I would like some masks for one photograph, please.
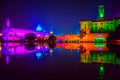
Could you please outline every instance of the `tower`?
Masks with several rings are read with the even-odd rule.
[[[99,5],[99,20],[104,19],[104,5]]]

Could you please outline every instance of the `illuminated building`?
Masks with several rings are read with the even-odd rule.
[[[108,46],[107,48],[105,43],[93,43],[95,44],[91,43],[79,43],[81,44],[75,43],[56,43],[56,47],[60,48],[69,49],[79,50],[82,52],[80,53],[86,54],[88,54],[89,56],[91,50],[92,51],[96,51],[100,50],[105,51],[109,51]],[[81,51],[84,51],[85,49],[85,52],[84,53]]]
[[[25,45],[21,43],[17,42],[6,42],[8,43],[4,43],[1,45],[1,42],[0,45],[0,57],[2,57],[2,54],[6,56],[5,60],[7,65],[8,63],[9,65],[10,57],[15,56],[20,56],[30,54],[32,54],[36,56],[38,60],[43,56],[51,55],[48,53],[50,50],[50,49],[47,44],[48,43],[33,44],[35,43],[31,44],[33,43],[29,44],[25,44]],[[1,46],[2,46],[4,47],[2,48]],[[34,53],[36,54],[33,54]]]
[[[93,43],[95,44],[91,43],[79,43],[81,44],[75,43],[77,44],[73,43],[57,43],[56,46],[58,48],[62,48],[72,50],[80,50],[80,61],[78,62],[83,63],[104,63],[115,64],[120,65],[119,57],[118,59],[115,55],[115,53],[109,51],[109,49],[106,45],[106,43]]]
[[[11,20],[7,19],[6,24],[7,25],[3,27],[2,31],[2,35],[3,41],[24,41],[25,40],[25,36],[30,34],[34,34],[37,41],[38,40],[47,40],[50,34],[48,33],[50,32],[43,32],[41,27],[39,24],[36,28],[36,31],[32,30],[27,30],[14,28],[10,26],[10,21]]]
[[[80,41],[80,35],[78,34],[65,34],[67,35],[57,36],[56,37],[56,42],[60,42],[71,43],[75,42],[79,43]]]
[[[15,55],[22,54],[20,55],[24,54],[28,54],[38,52],[42,52],[49,51],[49,47],[48,47],[47,43],[39,44],[35,44],[34,43],[32,44],[33,43],[29,44],[22,45],[24,44],[17,42],[19,43],[15,42],[17,43],[11,42],[9,43],[3,43],[3,46],[2,53],[5,53],[11,55]]]
[[[98,20],[93,21],[91,20],[86,19],[84,20],[80,20],[80,34],[68,34],[60,36],[57,36],[57,42],[75,42],[73,43],[80,42],[104,42],[108,41],[106,39],[109,35],[109,33],[116,31],[116,29],[120,24],[120,18],[116,18],[108,20],[109,19],[105,19],[104,14],[104,5],[99,5],[99,11],[98,11],[99,13]]]
[[[106,38],[108,37],[109,33],[115,31],[118,26],[120,23],[120,18],[116,18],[109,20],[105,19],[104,16],[104,6],[103,5],[99,5],[99,16],[98,20],[94,21],[88,20],[81,20],[80,23],[80,33],[81,31],[80,36],[80,40],[83,42],[106,42]]]

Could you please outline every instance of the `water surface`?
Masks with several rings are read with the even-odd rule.
[[[12,79],[16,80],[20,79],[21,80],[46,80],[120,80],[120,54],[119,52],[120,48],[119,44],[115,44],[95,43],[83,43],[79,44],[75,43],[58,43],[54,45],[49,45],[45,43],[37,43],[33,44],[23,43],[0,43],[1,44],[0,55],[0,80],[12,80]]]

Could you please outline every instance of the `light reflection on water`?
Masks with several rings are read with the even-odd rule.
[[[32,69],[30,70],[28,70],[30,72],[38,70],[39,73],[39,69],[40,68],[36,66],[42,66],[40,71],[41,71],[42,76],[48,76],[48,74],[53,74],[55,75],[51,75],[53,80],[59,79],[59,76],[65,77],[65,79],[69,78],[69,79],[76,78],[84,76],[80,74],[87,74],[86,71],[88,69],[88,75],[86,75],[86,79],[92,78],[97,80],[102,79],[100,80],[104,79],[120,78],[118,75],[120,70],[118,67],[120,66],[120,55],[118,50],[115,50],[115,48],[120,48],[118,44],[117,47],[114,47],[117,45],[112,45],[112,46],[105,43],[64,43],[57,43],[53,46],[54,45],[49,45],[46,43],[37,43],[31,44],[25,43],[0,43],[0,58],[1,62],[0,65],[7,64],[5,65],[10,66],[12,65],[16,67],[14,68],[18,68],[17,64],[18,65],[20,65],[19,68],[23,67]],[[110,74],[107,73],[112,71],[107,70],[106,66],[109,68],[113,67],[114,68],[113,71],[114,75]],[[73,69],[70,71],[65,71],[70,68],[71,69]],[[35,63],[39,61],[39,65]],[[62,75],[66,73],[66,77]],[[70,75],[72,75],[72,78],[70,78],[69,74]],[[110,78],[109,77],[109,75],[113,75]],[[15,72],[21,72],[19,70]],[[36,74],[33,74],[31,73],[31,76]],[[11,70],[12,69],[8,70],[10,72]],[[23,65],[27,65],[27,67],[25,66]],[[93,72],[91,71],[92,69],[93,71]],[[28,72],[26,71],[26,72],[27,74]],[[98,72],[96,73],[95,73],[96,71]],[[85,67],[80,67],[83,66]],[[0,74],[2,74],[1,72]],[[111,50],[112,49],[114,50]],[[96,68],[97,66],[97,69]],[[83,72],[80,72],[81,71]],[[59,75],[56,75],[57,74]],[[97,77],[96,75],[97,74]],[[54,77],[56,78],[53,78]],[[87,77],[88,76],[88,78]]]

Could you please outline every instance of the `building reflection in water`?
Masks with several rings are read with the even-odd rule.
[[[104,64],[107,64],[120,65],[120,59],[117,57],[116,56],[114,52],[110,52],[109,48],[106,46],[106,43],[83,43],[77,44],[73,43],[75,44],[71,43],[64,43],[60,44],[58,43],[56,47],[61,48],[72,50],[72,49],[76,50],[80,50],[80,59],[79,63],[82,64],[88,64],[97,63],[99,66],[99,77],[101,80],[104,79],[104,75],[105,69]]]
[[[55,44],[39,43],[34,43],[32,44],[28,43],[22,44],[24,43],[0,43],[0,57],[2,57],[2,55],[5,55],[6,60],[5,60],[7,65],[8,63],[9,65],[10,60],[10,56],[14,55],[18,56],[16,55],[23,55],[35,53],[36,58],[39,60],[43,55],[47,56],[48,55],[52,55],[53,51],[53,49],[56,45],[56,48],[62,48],[70,50],[79,50],[80,54],[80,60],[78,62],[81,64],[91,64],[95,63],[99,65],[99,78],[102,79],[104,78],[104,74],[105,70],[104,64],[107,64],[120,65],[120,60],[116,55],[114,52],[110,52],[109,48],[106,45],[108,44],[104,43],[78,43],[80,44],[76,43],[59,43]]]
[[[22,44],[24,43],[19,43],[15,42],[17,43],[13,42],[14,43],[10,42],[12,43],[2,43],[4,44],[0,43],[0,54],[1,58],[3,53],[4,54],[6,58],[6,62],[5,60],[6,64],[10,64],[9,63],[10,56],[15,55],[16,56],[30,54],[34,53],[38,60],[39,59],[40,59],[42,55],[46,55],[45,56],[49,55],[48,52],[49,54],[50,52],[50,56],[53,52],[52,47],[51,49],[47,43],[36,43],[30,44],[32,43],[28,43]]]

